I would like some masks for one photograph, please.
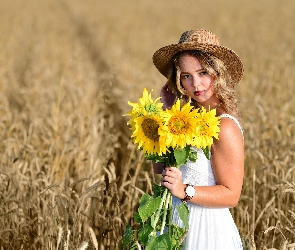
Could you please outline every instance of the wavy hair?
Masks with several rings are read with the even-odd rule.
[[[231,115],[232,115],[238,119],[242,118],[241,117],[235,88],[236,84],[232,81],[231,77],[222,61],[213,55],[207,53],[203,51],[195,50],[190,51],[183,51],[177,54],[174,58],[174,64],[171,68],[169,73],[168,82],[168,86],[173,93],[180,99],[182,104],[186,103],[191,99],[186,94],[186,92],[181,83],[180,79],[180,75],[179,60],[180,56],[185,54],[190,55],[196,57],[199,61],[201,65],[206,71],[210,75],[213,77],[213,90],[220,100],[225,108],[226,112]],[[192,102],[195,106],[196,102],[193,99]]]

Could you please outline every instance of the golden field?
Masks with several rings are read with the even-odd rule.
[[[160,47],[177,42],[182,32],[189,29],[204,28],[212,31],[220,37],[222,44],[235,50],[244,63],[245,73],[238,90],[241,102],[245,135],[245,176],[242,195],[238,206],[231,210],[245,245],[245,249],[295,249],[295,99],[294,95],[295,89],[295,3],[291,0],[278,1],[272,0],[251,1],[218,0],[210,1],[190,0],[184,1],[168,0],[158,1],[140,0],[110,1],[92,0],[81,1],[75,0],[27,0],[0,0],[0,7],[0,160],[0,249],[116,249],[127,223],[132,223],[132,216],[143,192],[152,192],[152,183],[158,180],[153,174],[150,164],[132,143],[124,114],[130,110],[126,101],[137,101],[145,86],[156,98],[165,80],[155,68],[151,59],[154,52]]]

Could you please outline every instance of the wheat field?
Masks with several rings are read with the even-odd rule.
[[[242,125],[245,133],[245,176],[242,195],[239,204],[231,211],[243,240],[245,249],[295,249],[295,99],[294,95],[295,89],[295,3],[291,0],[278,1],[272,0],[250,1],[218,0],[209,1],[201,0],[178,1],[174,0],[151,1],[147,0],[104,1],[98,0],[45,0],[41,1],[1,0],[0,5],[0,165],[0,249],[116,249],[127,223],[133,223],[132,218],[143,192],[152,192],[152,184],[158,180],[151,170],[151,165],[132,143],[124,114],[130,110],[126,101],[137,101],[145,86],[156,98],[165,80],[152,64],[151,56],[160,47],[177,42],[182,32],[189,29],[204,28],[212,31],[220,37],[222,44],[235,50],[245,64],[245,74],[238,89],[243,115]]]

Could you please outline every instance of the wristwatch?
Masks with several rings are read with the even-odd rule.
[[[185,195],[184,199],[182,199],[180,200],[184,203],[187,203],[187,201],[191,200],[195,194],[195,190],[193,185],[187,184],[186,185],[186,186],[184,190],[185,191]]]

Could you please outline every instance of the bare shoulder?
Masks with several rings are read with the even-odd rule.
[[[226,117],[222,117],[220,121],[220,127],[219,140],[223,141],[223,139],[230,140],[230,141],[235,140],[243,141],[243,134],[241,129],[237,122],[230,118]]]
[[[222,117],[220,121],[220,126],[219,139],[214,141],[212,148],[213,151],[217,149],[222,152],[227,149],[231,148],[234,151],[239,150],[243,147],[244,143],[243,134],[239,126],[233,119],[225,117]]]

